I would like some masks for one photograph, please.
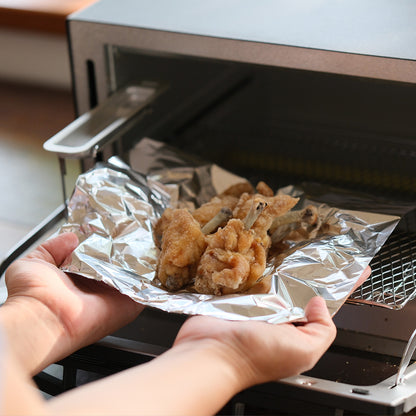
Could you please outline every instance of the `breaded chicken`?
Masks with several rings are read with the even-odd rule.
[[[243,182],[232,185],[226,189],[226,190],[212,198],[210,201],[202,205],[196,209],[192,213],[193,217],[199,222],[202,227],[207,223],[223,208],[230,208],[232,211],[238,202],[240,196],[244,193],[253,193],[254,189],[252,185],[248,182]]]
[[[233,210],[238,202],[239,199],[236,196],[226,195],[221,197],[217,196],[213,198],[208,202],[202,205],[191,213],[195,219],[202,227],[210,221],[221,209],[226,208]]]
[[[207,236],[208,246],[202,256],[197,270],[197,274],[195,282],[195,288],[197,292],[202,293],[218,295],[241,292],[254,285],[265,269],[267,253],[251,229],[247,230],[243,221],[238,219],[231,219],[224,228],[219,228],[216,233]]]
[[[186,209],[173,209],[167,208],[156,225],[155,230],[157,233],[155,240],[161,242],[161,252],[158,261],[156,275],[159,280],[168,290],[173,291],[179,290],[191,282],[195,276],[197,267],[199,263],[201,256],[207,246],[205,236],[202,232],[199,224]]]
[[[287,195],[278,195],[269,197],[259,194],[249,194],[245,193],[240,198],[238,203],[233,211],[233,217],[238,218],[242,220],[246,218],[255,200],[261,198],[266,204],[266,206],[261,214],[254,223],[251,228],[255,233],[258,238],[260,238],[261,242],[266,249],[270,248],[271,240],[268,231],[275,218],[284,214],[293,208],[299,200]]]
[[[246,291],[256,284],[265,271],[266,261],[271,244],[269,229],[275,218],[284,214],[293,208],[299,200],[285,195],[273,196],[273,192],[269,186],[263,182],[258,183],[255,194],[253,187],[244,183],[235,185],[225,191],[191,213],[184,209],[167,209],[154,227],[154,239],[161,251],[157,267],[157,277],[166,288],[173,291],[181,289],[194,281],[195,290],[200,293],[219,295]]]

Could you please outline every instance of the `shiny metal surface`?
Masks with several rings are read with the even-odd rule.
[[[416,60],[414,48],[416,32],[412,17],[415,12],[415,3],[409,0],[392,3],[388,1],[374,3],[369,0],[365,1],[268,1],[259,3],[243,0],[225,2],[219,1],[205,3],[183,0],[176,2],[174,8],[167,0],[151,1],[126,1],[104,0],[84,11],[70,16],[69,23],[72,62],[78,109],[80,113],[88,110],[88,77],[84,66],[87,61],[95,62],[96,85],[100,103],[112,87],[109,83],[108,64],[110,60],[103,45],[116,45],[136,49],[142,53],[192,57],[273,66],[416,83]]]
[[[141,111],[155,98],[159,90],[158,85],[132,85],[121,89],[109,97],[99,106],[83,114],[51,138],[44,143],[44,149],[54,153],[63,158],[72,158],[95,157],[94,152],[98,149],[106,142],[115,136],[116,131],[125,125],[132,117],[136,115]]]
[[[408,234],[400,233],[390,237],[377,257],[371,262],[372,272],[371,276],[351,295],[349,302],[373,304],[397,310],[401,309],[411,300],[415,298],[416,294],[416,285],[414,277],[416,272],[416,248],[414,244],[414,234]]]
[[[260,2],[253,2],[249,0],[234,0],[226,2],[215,0],[208,2],[185,0],[177,0],[173,3],[168,0],[125,0],[121,2],[113,0],[102,0],[86,10],[74,14],[70,19],[75,20],[180,33],[199,36],[222,38],[314,49],[405,59],[415,59],[416,55],[413,47],[416,34],[413,22],[416,11],[416,5],[410,0],[399,0],[393,4],[387,0],[379,1],[375,4],[369,0],[339,0],[335,2],[328,0],[264,0]]]
[[[407,344],[400,363],[396,378],[395,384],[396,386],[403,383],[404,381],[404,376],[407,368],[409,364],[416,349],[416,329],[412,334]]]

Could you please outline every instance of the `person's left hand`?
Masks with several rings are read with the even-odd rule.
[[[144,307],[103,283],[80,277],[71,277],[58,268],[78,244],[78,237],[72,233],[65,233],[47,241],[25,257],[14,262],[6,272],[6,283],[8,291],[8,299],[2,307],[0,316],[6,314],[10,316],[22,326],[19,330],[23,335],[14,334],[13,328],[8,327],[14,336],[24,337],[26,332],[26,337],[30,337],[31,345],[25,354],[24,345],[22,347],[21,359],[28,362],[28,368],[32,373],[84,346],[96,341],[135,319]],[[16,314],[27,317],[23,324]],[[38,315],[33,323],[34,314]],[[0,323],[5,326],[3,318]]]
[[[211,345],[217,356],[222,357],[229,363],[233,373],[239,374],[236,378],[240,384],[240,388],[245,388],[256,384],[279,379],[295,375],[312,368],[334,339],[336,333],[336,329],[323,299],[316,297],[311,299],[305,310],[306,323],[299,325],[291,323],[273,324],[253,321],[233,322],[209,317],[199,316],[193,317],[186,321],[176,338],[174,346],[188,345],[195,350],[200,345]]]
[[[187,320],[180,330],[173,346],[188,345],[193,349],[205,344],[211,344],[219,357],[225,357],[239,374],[238,378],[244,388],[259,383],[283,378],[299,374],[313,367],[332,342],[336,334],[336,329],[323,298],[315,297],[310,300],[305,309],[306,322],[302,324],[290,323],[274,324],[252,321],[234,322],[203,316],[195,316]],[[368,266],[354,285],[353,291],[369,277],[371,270]]]

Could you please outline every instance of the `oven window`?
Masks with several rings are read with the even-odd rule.
[[[300,70],[163,54],[108,45],[107,50],[110,91],[126,85],[146,81],[163,83],[168,88],[155,102],[150,113],[125,136],[126,147],[132,146],[144,136],[167,142],[218,164],[253,181],[267,180],[273,187],[306,181],[312,181],[386,195],[399,199],[414,199],[416,195],[416,177],[413,172],[416,161],[416,126],[414,122],[416,85]]]

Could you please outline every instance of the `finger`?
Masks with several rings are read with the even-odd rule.
[[[327,324],[330,320],[332,323],[332,320],[324,299],[322,297],[316,296],[311,299],[308,303],[305,309],[306,318],[308,322],[314,322]]]
[[[26,258],[35,258],[44,260],[49,262],[59,267],[62,263],[71,253],[77,246],[79,242],[77,235],[71,232],[67,232],[59,235],[46,241],[38,247],[31,253]]]
[[[323,332],[327,333],[328,339],[333,339],[336,334],[336,328],[326,304],[325,300],[321,297],[316,296],[311,299],[308,303],[305,309],[305,315],[307,320],[307,324],[304,328],[309,332],[314,331]]]
[[[306,306],[305,312],[307,323],[302,329],[303,331],[308,333],[313,336],[319,335],[317,338],[321,344],[326,347],[330,345],[335,338],[336,332],[336,328],[325,302],[325,300],[321,297],[313,297]]]

